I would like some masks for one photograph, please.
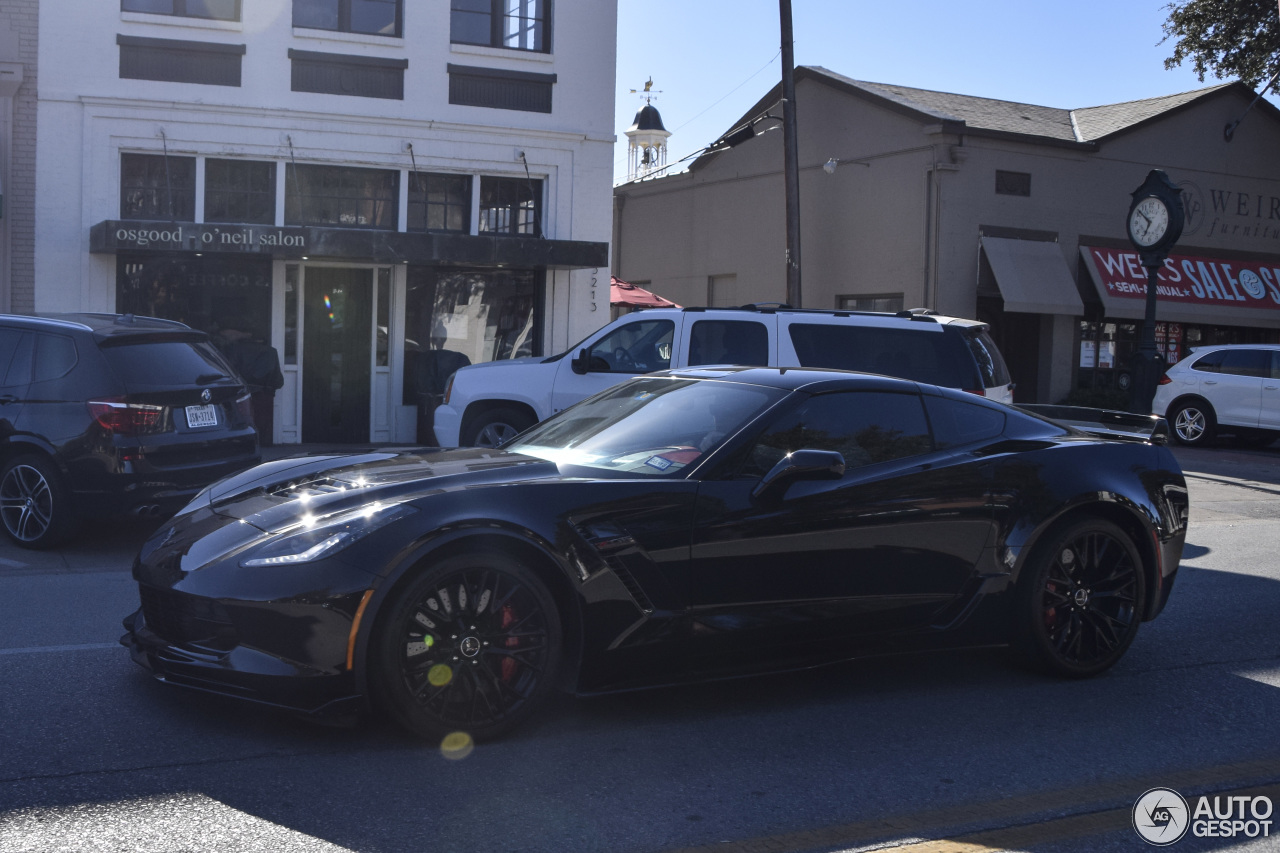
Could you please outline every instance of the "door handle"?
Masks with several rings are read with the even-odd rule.
[[[18,398],[13,395],[0,395],[0,404],[8,404],[18,402]]]
[[[1219,383],[1215,380],[1203,380],[1203,384],[1208,385],[1215,385]]]

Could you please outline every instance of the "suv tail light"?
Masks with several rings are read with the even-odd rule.
[[[974,394],[978,396],[985,397],[986,395],[985,389],[978,388],[980,389],[962,389],[969,393]]]
[[[1158,385],[1164,385],[1171,384],[1173,380],[1166,374],[1163,374],[1158,381]]]
[[[101,427],[110,433],[121,435],[142,435],[160,432],[164,430],[164,406],[129,403],[120,398],[109,398],[100,400],[92,400],[87,403],[90,414]]]
[[[246,393],[235,400],[234,407],[234,411],[237,421],[246,425],[253,425],[254,421],[251,400],[251,394]]]

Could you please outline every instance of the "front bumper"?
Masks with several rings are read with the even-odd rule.
[[[162,681],[323,718],[350,717],[363,702],[355,673],[347,660],[361,601],[374,580],[371,575],[337,558],[285,567],[249,568],[239,566],[238,551],[262,536],[256,529],[203,507],[179,518],[146,543],[132,570],[139,587],[140,608],[124,619],[125,634],[120,639],[134,660]]]
[[[462,413],[448,404],[443,404],[434,410],[433,429],[437,445],[444,448],[460,447],[460,429],[462,417]]]

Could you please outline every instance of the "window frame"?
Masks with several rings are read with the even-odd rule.
[[[170,0],[173,10],[169,12],[158,11],[151,9],[129,9],[125,6],[131,0],[120,0],[121,13],[162,15],[172,17],[183,17],[224,22],[238,23],[242,21],[242,0],[232,0],[234,7],[234,17],[221,17],[210,14],[198,14],[189,10],[188,4],[191,3],[197,6],[202,5],[202,0]]]
[[[542,237],[544,233],[542,220],[544,191],[544,180],[521,177],[482,176],[480,182],[478,212],[479,216],[478,233],[484,236],[525,237]],[[521,230],[520,213],[524,207],[520,195],[527,191],[531,193],[532,217],[529,230]],[[496,213],[505,211],[509,213],[507,226],[499,228],[487,227],[502,216],[486,217],[489,211]],[[486,182],[500,195],[498,204],[485,207]],[[514,189],[514,199],[510,198],[504,189]]]
[[[162,153],[121,151],[119,163],[120,197],[120,219],[131,221],[194,221],[197,180],[196,156],[187,155],[167,155]],[[169,176],[163,185],[144,182],[139,184],[126,184],[126,158],[146,158],[153,165],[160,162],[160,172],[169,167]],[[155,216],[129,215],[127,206],[130,193],[155,193],[156,209]],[[190,169],[190,185],[174,186],[171,166],[177,162]],[[175,203],[176,198],[181,204]]]
[[[321,163],[287,163],[286,170],[284,209],[284,224],[289,226],[339,228],[351,228],[364,230],[399,231],[399,204],[400,170]],[[393,185],[382,198],[335,195],[312,194],[304,196],[298,178],[300,170],[316,170],[316,174],[346,172],[364,172],[380,174],[392,180]],[[382,225],[356,222],[352,224],[311,218],[306,215],[305,200],[321,198],[336,199],[358,205],[367,203],[375,205],[372,223],[380,221],[376,214],[380,208],[389,221]],[[345,215],[348,211],[339,210],[338,217]],[[355,215],[359,216],[358,206]]]
[[[552,47],[553,0],[527,0],[541,6],[541,17],[535,16],[531,18],[541,30],[541,45],[533,47],[525,47],[508,44],[505,33],[505,23],[510,16],[507,11],[508,0],[487,0],[490,8],[486,13],[472,9],[458,9],[458,0],[450,0],[450,44],[537,53],[550,54]],[[455,35],[455,18],[456,14],[471,15],[486,15],[489,19],[489,39],[485,42],[461,40]]]
[[[416,233],[434,233],[471,234],[473,192],[475,185],[475,175],[461,173],[410,171],[408,175],[408,209],[406,215],[406,231]],[[431,200],[432,183],[437,180],[445,182],[459,181],[464,188],[458,200],[454,200],[450,190],[446,187],[444,202],[435,202]],[[446,228],[431,228],[431,212],[433,208],[444,208],[444,221]],[[457,229],[447,227],[450,209],[461,209],[462,227]],[[414,211],[421,207],[420,228],[416,223]]]
[[[391,34],[352,29],[352,0],[330,0],[337,3],[338,24],[335,28],[322,27],[311,24],[298,24],[297,19],[299,5],[317,2],[321,0],[293,0],[292,5],[291,26],[300,29],[310,29],[328,32],[338,32],[355,35],[385,38],[403,38],[404,26],[404,0],[390,0],[395,6],[395,32]]]
[[[203,222],[210,223],[274,225],[277,207],[276,175],[277,161],[206,157],[205,161],[204,180],[204,199]],[[269,179],[266,184],[267,189],[258,191],[251,188],[243,190],[214,187],[210,181],[210,164],[223,163],[239,166],[266,166],[269,170]],[[240,198],[246,203],[246,207],[252,207],[252,200],[256,198],[269,200],[269,211],[263,219],[252,219],[247,216],[240,218],[218,218],[211,209],[211,199],[216,195],[224,196],[229,199]]]

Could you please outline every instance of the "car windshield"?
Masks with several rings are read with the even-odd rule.
[[[586,400],[525,433],[503,449],[555,462],[644,476],[675,476],[708,454],[765,409],[786,395],[785,391],[761,386],[706,380],[644,376],[622,384]]]

